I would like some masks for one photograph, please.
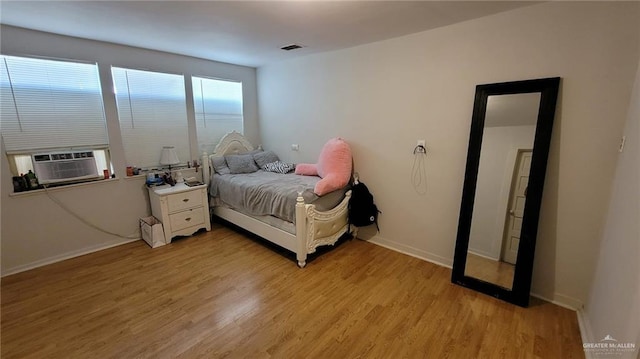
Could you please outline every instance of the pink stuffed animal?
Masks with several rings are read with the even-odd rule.
[[[315,186],[314,191],[317,195],[321,196],[325,194],[341,188],[347,185],[351,177],[352,167],[352,155],[350,147],[347,142],[338,137],[329,140],[323,147],[318,160],[317,164],[298,164],[294,172],[299,175],[310,175],[318,176],[322,178]]]

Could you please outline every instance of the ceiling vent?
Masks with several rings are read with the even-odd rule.
[[[292,44],[288,45],[281,47],[282,50],[289,51],[299,49],[303,47],[305,47],[304,46],[297,44]]]

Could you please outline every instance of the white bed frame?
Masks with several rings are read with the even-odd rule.
[[[324,245],[334,245],[340,237],[348,231],[348,205],[351,195],[351,191],[347,191],[344,199],[334,208],[325,212],[317,211],[314,204],[306,204],[302,195],[298,193],[295,211],[296,220],[295,229],[295,235],[267,224],[254,218],[226,207],[218,206],[213,209],[213,214],[295,253],[299,268],[305,268],[307,255],[315,252],[317,247]],[[232,154],[242,153],[254,150],[253,146],[248,142],[244,136],[234,131],[225,135],[217,145],[212,155],[203,154],[203,179],[208,185],[210,181],[210,176],[213,170],[211,166],[211,158]],[[351,226],[355,230],[356,226]]]

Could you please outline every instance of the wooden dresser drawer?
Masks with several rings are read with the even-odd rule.
[[[202,207],[200,207],[176,213],[169,215],[169,218],[172,231],[176,231],[196,225],[204,223],[204,219],[209,217],[206,216]]]
[[[168,209],[170,213],[181,211],[186,209],[195,207],[202,206],[202,201],[203,195],[201,190],[192,191],[184,192],[173,194],[168,196]]]

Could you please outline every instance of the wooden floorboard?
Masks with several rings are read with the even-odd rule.
[[[349,240],[311,260],[305,269],[297,269],[293,255],[284,255],[246,235],[224,226],[214,225],[212,231],[176,241],[167,246],[151,249],[142,240],[2,278],[1,291],[1,358],[396,358],[584,358],[575,312],[535,299],[530,308],[524,309],[450,283],[451,270],[359,240]]]
[[[510,290],[512,288],[515,271],[515,265],[499,260],[495,260],[484,257],[468,252],[467,255],[467,261],[465,267],[465,276],[476,278],[481,280],[501,286]]]

